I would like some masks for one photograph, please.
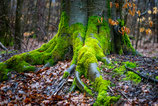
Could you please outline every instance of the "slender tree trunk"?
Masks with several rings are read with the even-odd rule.
[[[22,9],[23,1],[21,0],[17,0],[16,16],[15,25],[15,29],[14,42],[14,49],[19,50],[21,50],[22,45],[21,47],[22,44],[21,43],[22,38],[23,40],[23,35],[21,33],[21,23],[22,11],[21,13]]]
[[[9,6],[11,5],[9,5],[10,1],[8,0],[0,0],[0,42],[4,43],[2,44],[6,46],[11,46],[13,38],[12,38],[9,24],[10,24],[9,14],[8,16],[9,13],[8,13],[10,8]]]
[[[51,14],[51,10],[52,0],[49,0],[49,6],[48,17],[46,29],[47,31],[46,30],[47,33],[47,37],[49,32],[49,27]]]

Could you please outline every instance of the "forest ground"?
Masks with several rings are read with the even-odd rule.
[[[96,101],[96,96],[92,97],[87,96],[85,93],[80,93],[78,89],[74,92],[68,92],[74,79],[73,73],[67,80],[63,87],[58,91],[60,82],[62,81],[62,76],[65,70],[69,67],[71,60],[66,60],[64,61],[59,61],[55,66],[48,68],[47,67],[35,73],[31,72],[27,73],[21,73],[11,72],[9,80],[0,83],[0,105],[8,104],[9,103],[10,105],[14,104],[31,105],[29,104],[40,105],[52,104],[61,105],[91,105]],[[142,78],[140,83],[137,84],[130,80],[124,80],[126,71],[123,74],[115,76],[116,72],[112,71],[117,67],[121,66],[122,62],[129,61],[137,64],[137,67],[132,70],[138,71],[136,70],[141,70],[140,73],[148,77],[153,77],[158,76],[158,44],[147,44],[138,48],[138,51],[144,55],[143,57],[138,56],[120,55],[122,56],[113,54],[106,56],[117,65],[111,69],[107,67],[101,62],[98,63],[102,75],[105,80],[111,80],[111,85],[108,91],[108,95],[112,96],[121,95],[120,100],[115,105],[134,105],[138,104],[145,105],[158,105],[158,83],[156,83],[147,79]],[[17,53],[13,52],[6,55],[7,54],[0,52],[0,62],[4,61]],[[28,44],[32,45],[31,41],[35,43],[35,45],[29,48],[29,50],[34,49],[39,47],[43,42],[38,43],[31,39]],[[90,81],[83,76],[81,76],[82,81],[87,85],[91,85]],[[43,67],[40,65],[36,67]],[[25,51],[20,51],[23,52]]]

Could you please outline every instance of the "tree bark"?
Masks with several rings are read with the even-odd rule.
[[[22,15],[21,10],[22,12],[22,7],[23,1],[19,0],[17,0],[16,16],[15,25],[15,29],[14,42],[14,49],[19,50],[21,50],[21,40],[23,39],[23,35],[21,33],[21,19]]]
[[[10,22],[9,15],[8,16],[9,12],[10,6],[9,8],[10,1],[8,0],[0,0],[0,11],[1,9],[0,14],[0,43],[1,41],[3,45],[8,46],[12,46],[13,42],[12,44],[13,40],[13,39],[11,35],[10,25],[9,27]]]

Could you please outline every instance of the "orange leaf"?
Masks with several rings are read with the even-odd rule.
[[[27,97],[23,102],[26,103],[30,103],[31,101],[31,99]]]
[[[101,23],[99,19],[98,17],[98,23]]]
[[[133,16],[134,16],[136,11],[134,7],[133,10]]]
[[[143,27],[139,29],[139,32],[144,32],[145,28]]]
[[[136,7],[135,3],[133,3],[133,8]]]
[[[115,22],[117,26],[119,23],[118,21]]]
[[[115,3],[115,7],[118,8],[119,8],[119,3]]]
[[[110,8],[112,8],[112,4],[113,5],[111,1],[110,3]]]
[[[112,21],[113,20],[109,18],[108,21],[110,25]]]
[[[130,33],[130,29],[126,27],[124,27],[125,32],[128,34]]]
[[[139,9],[137,12],[140,17],[140,15],[141,13]]]
[[[103,17],[101,17],[101,24],[103,21]]]
[[[146,28],[146,33],[147,35],[153,33],[150,31],[152,30],[148,28],[147,30]]]
[[[153,22],[151,21],[149,21],[149,26],[152,27],[153,26]]]
[[[122,34],[123,36],[124,34],[124,27],[121,28]]]
[[[124,4],[123,8],[127,8],[128,6],[127,2],[126,4]]]
[[[129,14],[132,15],[133,15],[133,13],[129,8]]]
[[[132,7],[132,4],[130,2],[128,3],[129,7]]]

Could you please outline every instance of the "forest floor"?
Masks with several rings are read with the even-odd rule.
[[[61,106],[61,105],[65,106],[72,105],[82,105],[87,106],[91,105],[95,102],[96,98],[97,97],[91,97],[86,95],[86,93],[82,93],[78,90],[71,92],[69,91],[71,87],[72,83],[74,79],[74,75],[73,74],[69,77],[64,85],[65,86],[59,86],[62,80],[62,77],[65,70],[70,66],[71,60],[59,61],[55,66],[48,68],[48,67],[41,69],[37,72],[19,73],[14,72],[10,72],[9,80],[0,83],[0,105],[4,105],[7,104],[11,105],[15,104],[24,105],[56,105]],[[141,82],[137,84],[130,80],[123,80],[124,77],[125,79],[125,72],[121,75],[113,76],[117,73],[113,71],[116,67],[112,68],[114,69],[109,69],[101,62],[98,63],[102,75],[105,80],[110,80],[111,82],[111,86],[110,86],[108,91],[108,95],[113,96],[121,95],[121,97],[117,103],[115,104],[118,105],[123,105],[127,106],[132,105],[149,105],[157,106],[158,104],[158,83],[148,80],[149,77],[155,78],[155,76],[158,76],[158,58],[143,57],[137,56],[121,55],[123,56],[112,54],[114,55],[108,55],[107,57],[116,64],[117,64],[117,67],[121,66],[121,63],[127,61],[134,62],[138,65],[137,66],[134,70],[141,70],[140,73],[148,77],[147,78],[147,79],[142,78]],[[85,84],[90,85],[90,81],[83,76],[81,76],[81,79]],[[38,65],[36,67],[41,67],[44,65]]]
[[[71,60],[66,60],[64,61],[59,61],[55,66],[48,68],[41,69],[37,72],[21,73],[11,72],[8,80],[0,83],[0,105],[4,105],[7,104],[11,105],[15,104],[24,105],[57,105],[61,106],[61,105],[65,106],[70,105],[92,105],[95,101],[97,97],[91,97],[86,95],[86,93],[80,93],[79,89],[72,92],[68,92],[71,87],[74,78],[73,74],[69,77],[64,85],[59,91],[59,85],[62,80],[62,77],[65,70],[70,66]],[[148,77],[156,79],[156,76],[158,76],[158,45],[148,45],[138,49],[144,56],[139,56],[121,55],[115,55],[115,54],[106,56],[113,62],[117,62],[117,67],[121,66],[122,62],[129,61],[137,64],[137,68],[132,69],[136,71],[140,70],[140,73],[146,76],[148,78],[141,78],[141,82],[137,84],[130,80],[124,80],[126,71],[122,74],[114,77],[116,73],[113,71],[116,67],[112,69],[109,69],[101,62],[98,63],[102,75],[105,80],[111,80],[111,86],[109,86],[108,95],[112,96],[121,95],[121,97],[115,105],[149,105],[158,106],[158,83],[149,80]],[[15,52],[15,51],[7,54],[0,52],[0,62],[4,61],[14,55],[19,53]],[[81,76],[81,80],[86,84],[89,85],[90,81],[83,76]],[[37,65],[38,68],[42,67],[42,65]]]

